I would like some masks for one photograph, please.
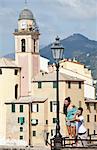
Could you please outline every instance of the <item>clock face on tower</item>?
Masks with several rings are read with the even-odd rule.
[[[21,24],[21,29],[23,29],[27,28],[27,25],[25,21],[24,20]]]

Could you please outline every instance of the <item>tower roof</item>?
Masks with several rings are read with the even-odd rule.
[[[29,9],[23,9],[19,15],[19,20],[25,19],[32,20],[34,19],[34,17],[32,13]]]

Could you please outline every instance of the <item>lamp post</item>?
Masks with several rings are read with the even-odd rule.
[[[59,60],[62,60],[63,59],[63,55],[64,49],[60,42],[60,38],[57,36],[54,43],[53,44],[51,48],[53,57],[55,61],[56,71],[56,84],[57,86],[56,91],[56,95],[57,107],[57,111],[56,118],[57,116],[56,129],[56,133],[54,137],[54,146],[55,150],[60,150],[60,149],[62,146],[62,136],[60,132],[60,127],[59,112]]]

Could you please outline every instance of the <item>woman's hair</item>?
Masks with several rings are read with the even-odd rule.
[[[63,113],[67,116],[67,107],[64,103],[63,109]],[[67,100],[70,104],[71,100],[70,97],[66,97],[65,100]]]
[[[67,116],[67,107],[64,103],[63,109],[63,113]]]
[[[66,97],[65,100],[67,100],[70,104],[71,100],[70,97]]]

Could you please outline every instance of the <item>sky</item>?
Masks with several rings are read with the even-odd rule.
[[[82,34],[90,39],[95,40],[97,41],[97,0],[26,0],[27,2],[27,8],[31,10],[34,16],[39,27],[40,33],[40,44],[42,47],[49,44],[49,43],[54,42],[54,40],[57,35],[62,39],[63,39],[75,33],[79,33]],[[2,56],[6,54],[14,52],[15,48],[14,47],[14,38],[13,33],[14,31],[17,27],[18,18],[21,11],[21,10],[25,8],[25,0],[0,0],[0,56]]]

